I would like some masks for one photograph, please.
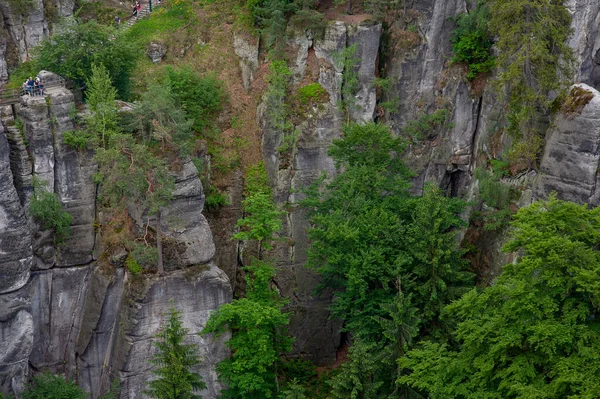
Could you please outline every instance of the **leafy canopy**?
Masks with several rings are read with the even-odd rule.
[[[121,99],[128,99],[133,69],[139,52],[129,42],[121,40],[115,40],[116,34],[114,28],[101,25],[93,21],[82,24],[75,24],[43,41],[34,51],[34,62],[38,70],[43,69],[52,71],[64,77],[73,81],[78,85],[84,85],[92,74],[92,65],[103,65],[109,73],[113,83]]]
[[[70,226],[73,220],[72,215],[63,209],[56,194],[47,190],[47,182],[38,179],[34,176],[34,192],[31,198],[29,208],[29,212],[33,217],[40,224],[43,229],[50,229],[54,231],[56,244],[62,244],[71,234],[71,230]]]
[[[271,189],[268,183],[266,172],[263,163],[259,162],[257,165],[248,168],[245,193],[246,197],[242,202],[242,206],[244,210],[245,216],[237,222],[236,227],[242,229],[231,238],[241,240],[257,240],[260,248],[271,249],[272,245],[270,243],[274,238],[275,234],[280,230],[282,225],[281,218],[281,213],[276,207],[273,201]]]
[[[465,264],[461,259],[462,251],[458,249],[455,230],[464,225],[459,216],[464,206],[463,201],[444,197],[438,188],[427,187],[422,197],[413,197],[409,191],[411,174],[399,158],[406,144],[401,139],[393,137],[386,126],[371,123],[366,125],[352,124],[345,126],[343,139],[335,140],[329,151],[335,162],[339,173],[327,182],[323,178],[307,190],[303,205],[308,208],[312,227],[308,234],[311,239],[308,265],[321,275],[322,288],[334,289],[335,294],[331,309],[332,315],[344,321],[344,329],[352,334],[353,344],[349,361],[332,381],[332,398],[400,397],[411,392],[409,388],[395,385],[400,372],[396,362],[410,348],[417,333],[444,340],[450,330],[439,318],[442,308],[460,295],[471,282],[471,275],[464,272]]]
[[[458,398],[462,399],[497,398],[591,398],[600,396],[600,384],[596,377],[600,371],[600,324],[596,317],[600,296],[600,252],[597,245],[600,240],[600,210],[551,198],[547,201],[539,201],[519,211],[514,219],[512,238],[504,249],[521,254],[516,263],[505,265],[503,272],[489,288],[471,291],[447,307],[445,316],[459,321],[454,335],[461,346],[455,350],[439,343],[427,342],[400,360],[400,365],[413,374],[401,377],[400,382],[409,384],[429,394],[430,398]]]
[[[221,393],[224,398],[240,399],[273,398],[276,390],[277,367],[281,354],[291,350],[292,339],[283,330],[289,323],[290,314],[281,312],[284,302],[279,299],[279,294],[271,288],[272,279],[275,275],[275,269],[266,262],[254,259],[251,267],[246,267],[247,297],[222,306],[212,314],[202,334],[214,333],[218,336],[232,329],[232,338],[225,344],[232,349],[232,356],[218,364],[217,369],[220,378],[228,387]]]

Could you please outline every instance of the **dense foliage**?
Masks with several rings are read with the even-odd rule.
[[[22,394],[22,399],[88,399],[88,394],[76,385],[75,381],[67,381],[60,376],[57,376],[47,372],[33,377],[31,382],[27,384]]]
[[[600,252],[597,245],[600,240],[600,209],[593,209],[552,198],[547,201],[539,201],[519,211],[513,223],[512,239],[506,247],[508,251],[521,253],[517,261],[504,267],[502,275],[491,286],[481,290],[473,290],[447,308],[446,318],[459,321],[454,337],[461,343],[458,350],[440,343],[424,342],[421,348],[413,351],[400,361],[402,366],[413,373],[399,379],[429,394],[430,398],[586,398],[599,397],[600,389],[596,376],[600,370],[600,326],[596,317],[600,295]]]
[[[270,249],[274,235],[281,227],[281,216],[274,205],[264,166],[260,163],[247,172],[245,191],[246,198],[242,203],[246,216],[238,221],[238,226],[244,229],[232,237],[235,239],[257,241],[259,248],[259,259],[253,258],[249,266],[244,267],[246,274],[246,297],[221,306],[210,318],[202,334],[215,333],[219,335],[231,330],[232,336],[226,345],[232,349],[232,356],[217,365],[220,380],[226,383],[227,388],[222,393],[222,397],[234,399],[275,398],[279,389],[279,366],[281,355],[291,350],[292,339],[286,329],[291,314],[281,311],[286,302],[279,298],[279,293],[272,288],[272,281],[275,276],[275,269],[269,262],[263,260],[264,254],[261,248]]]
[[[470,81],[475,78],[481,73],[491,72],[495,65],[494,57],[491,54],[492,41],[487,27],[489,19],[489,7],[481,0],[480,0],[477,7],[469,13],[460,14],[455,20],[457,28],[453,31],[451,40],[453,54],[452,62],[461,63],[465,63],[468,68],[467,77]]]
[[[184,68],[179,69],[167,68],[166,71],[167,80],[173,96],[188,118],[193,121],[192,128],[198,132],[202,132],[209,128],[213,119],[221,109],[225,96],[222,84],[215,76],[211,75],[200,77],[190,69]]]
[[[508,102],[509,133],[519,140],[515,145],[510,155],[513,162],[525,162],[529,168],[534,167],[536,159],[543,145],[543,133],[540,129],[540,120],[544,112],[548,110],[551,102],[550,92],[563,90],[571,81],[573,54],[568,42],[571,31],[571,15],[562,0],[486,0],[490,10],[489,31],[498,37],[496,44],[498,52],[497,62],[498,68],[497,86]]]
[[[405,146],[400,138],[393,138],[386,126],[374,124],[358,125],[352,124],[345,127],[343,139],[334,141],[330,152],[341,172],[323,187],[324,181],[318,182],[308,192],[304,205],[309,208],[313,227],[309,232],[312,243],[309,253],[309,265],[320,273],[323,287],[334,289],[336,293],[331,309],[334,316],[344,320],[344,329],[352,334],[355,340],[349,363],[333,381],[335,398],[360,397],[382,397],[399,392],[395,382],[396,360],[403,355],[417,333],[443,340],[449,334],[449,327],[439,317],[443,306],[459,296],[470,283],[471,276],[466,272],[456,240],[455,229],[463,225],[459,215],[465,205],[461,201],[442,196],[439,190],[429,187],[422,197],[413,198],[408,191],[410,174],[399,158]]]
[[[97,24],[94,21],[82,24],[76,24],[44,41],[34,51],[34,63],[37,70],[43,69],[51,71],[73,81],[78,86],[83,86],[92,74],[92,64],[102,64],[109,72],[113,85],[117,90],[121,98],[127,99],[129,95],[133,70],[138,53],[135,47],[126,41],[112,39],[116,34],[113,28]]]
[[[207,387],[199,375],[191,370],[202,362],[197,354],[197,345],[183,343],[189,330],[183,327],[181,319],[181,313],[172,306],[169,310],[168,318],[161,332],[157,335],[158,341],[154,343],[157,351],[150,361],[156,368],[151,371],[157,378],[149,382],[145,393],[150,397],[156,399],[199,399],[202,397],[194,393]]]

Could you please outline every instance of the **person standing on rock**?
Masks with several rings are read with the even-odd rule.
[[[119,27],[120,23],[120,18],[117,14],[117,16],[115,16],[115,24],[117,28]]]

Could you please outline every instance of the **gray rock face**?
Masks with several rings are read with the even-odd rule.
[[[166,54],[167,50],[166,46],[160,43],[154,43],[154,42],[149,44],[146,50],[147,55],[153,63],[160,63],[165,54]]]
[[[152,339],[163,321],[163,313],[169,306],[168,298],[174,298],[182,311],[186,326],[191,328],[190,341],[197,342],[206,361],[199,369],[208,385],[203,397],[215,399],[220,391],[214,366],[228,354],[222,340],[192,335],[200,331],[215,307],[232,300],[231,288],[227,276],[211,263],[215,250],[211,232],[203,215],[204,193],[195,167],[191,161],[184,162],[176,175],[174,200],[161,212],[165,246],[172,246],[167,261],[167,275],[159,281],[150,277],[138,277],[134,283],[121,267],[96,263],[93,255],[97,239],[94,228],[96,217],[96,186],[91,178],[97,169],[91,153],[76,151],[63,143],[63,134],[74,128],[70,115],[74,108],[74,95],[63,87],[46,89],[46,96],[23,96],[14,111],[9,107],[0,108],[0,255],[0,346],[0,391],[13,394],[21,391],[30,366],[37,370],[48,369],[75,379],[96,398],[106,392],[115,377],[123,382],[123,398],[143,397],[141,392],[150,376],[148,362]],[[63,246],[55,246],[52,231],[42,231],[26,213],[32,191],[32,176],[46,182],[46,189],[56,194],[62,206],[73,215],[72,235]],[[59,80],[57,75],[42,70],[40,77],[47,83]],[[14,125],[17,117],[23,122],[23,133]],[[168,270],[186,268],[172,273]]]
[[[289,38],[288,42],[297,53],[292,69],[293,75],[293,85],[303,81],[311,52],[318,67],[318,76],[313,76],[329,94],[329,101],[307,108],[304,120],[296,123],[294,144],[284,151],[280,148],[284,141],[284,134],[270,125],[267,116],[264,101],[259,108],[257,118],[263,133],[262,142],[262,154],[267,172],[274,190],[276,201],[280,203],[297,203],[300,198],[300,191],[312,183],[324,172],[331,176],[336,173],[333,161],[326,153],[333,140],[340,137],[344,118],[337,106],[342,99],[343,65],[335,55],[357,42],[357,62],[356,71],[359,83],[359,89],[354,100],[355,111],[350,111],[350,120],[362,122],[372,121],[375,107],[375,89],[372,83],[375,75],[375,62],[381,28],[379,24],[365,23],[354,26],[336,21],[329,24],[323,37],[313,39],[309,31],[290,31],[298,36]],[[303,210],[295,208],[288,211],[284,226],[283,236],[290,237],[290,242],[277,244],[275,249],[278,269],[276,282],[281,294],[292,299],[291,308],[294,314],[290,326],[290,331],[295,338],[294,352],[303,355],[319,364],[330,364],[334,362],[337,348],[340,342],[339,322],[330,320],[328,309],[332,294],[313,295],[319,276],[304,267],[307,258],[308,240],[307,231],[309,226]]]
[[[347,29],[345,24],[340,21],[335,21],[329,23],[322,40],[315,40],[314,47],[315,54],[318,59],[323,61],[319,62],[319,82],[328,93],[330,97],[331,104],[335,106],[341,102],[341,93],[343,65],[334,60],[334,54],[338,54],[346,48],[347,40]]]
[[[81,322],[84,298],[89,285],[88,281],[92,269],[91,265],[86,267],[57,268],[33,273],[28,289],[31,300],[32,312],[34,323],[34,343],[29,360],[34,367],[38,369],[48,368],[54,372],[65,372],[70,373],[75,363],[75,344]]]
[[[195,268],[186,271],[177,271],[163,279],[154,281],[145,297],[138,305],[139,310],[134,320],[135,328],[125,337],[129,347],[129,355],[122,371],[123,379],[121,399],[144,399],[148,397],[142,393],[148,380],[153,378],[150,372],[151,366],[147,360],[156,352],[153,343],[154,337],[164,323],[169,307],[173,306],[183,312],[183,326],[189,330],[186,342],[198,344],[203,362],[197,370],[207,385],[207,389],[199,393],[205,398],[216,398],[221,388],[216,379],[215,365],[230,354],[222,343],[230,337],[225,335],[217,341],[211,337],[198,335],[204,327],[212,311],[222,304],[231,302],[232,294],[229,280],[223,271],[212,265]]]
[[[215,249],[211,231],[206,218],[198,211],[204,207],[204,195],[201,181],[198,176],[198,172],[192,161],[188,160],[182,166],[175,179],[175,188],[172,200],[169,205],[162,209],[162,227],[166,237],[179,244],[177,254],[167,263],[166,268],[183,267],[206,264],[214,257]]]
[[[44,11],[44,5],[42,0],[33,0],[29,3],[15,2],[0,2],[0,10],[4,17],[4,22],[11,40],[17,49],[20,60],[25,62],[30,56],[31,50],[41,42],[49,34],[48,29],[48,23],[45,18]]]
[[[28,223],[23,208],[20,203],[16,189],[14,185],[9,156],[10,150],[8,142],[4,133],[0,128],[0,293],[5,293],[19,289],[27,283],[33,259],[31,240]]]
[[[572,15],[572,22],[573,34],[570,40],[570,45],[574,50],[576,58],[577,72],[575,77],[575,81],[586,83],[597,88],[600,84],[600,40],[598,37],[600,19],[599,15],[600,11],[600,4],[583,0],[568,0],[565,4],[569,9]]]
[[[33,337],[34,323],[31,311],[30,300],[25,289],[11,293],[0,295],[0,337],[3,337],[0,341],[0,392],[14,394],[22,391],[28,372],[28,361],[33,345]]]
[[[596,206],[600,204],[600,193],[597,193],[598,175],[598,170],[600,166],[600,92],[585,84],[578,84],[573,86],[585,90],[593,96],[587,105],[583,107],[580,114],[576,112],[570,115],[559,113],[555,119],[554,123],[547,133],[545,150],[540,165],[540,173],[539,182],[534,193],[539,197],[546,198],[551,192],[555,191],[559,198],[579,203],[587,203]]]
[[[348,109],[351,119],[360,122],[368,122],[373,120],[376,102],[376,91],[373,81],[374,81],[381,31],[381,24],[367,21],[356,25],[352,25],[348,26],[348,30],[347,47],[356,44],[356,50],[355,55],[360,61],[356,72],[358,76],[359,83],[357,92],[352,100]]]
[[[240,66],[243,84],[245,89],[248,90],[254,78],[254,74],[258,68],[259,40],[257,39],[244,37],[239,34],[235,34],[234,37],[233,46],[235,53],[240,59]]]

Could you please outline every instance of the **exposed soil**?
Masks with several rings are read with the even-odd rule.
[[[333,0],[322,0],[319,4],[318,11],[322,12],[327,20],[337,20],[349,24],[356,24],[373,18],[370,14],[365,13],[360,2],[354,0],[352,6],[352,14],[346,14],[346,2],[339,4],[335,4]]]

